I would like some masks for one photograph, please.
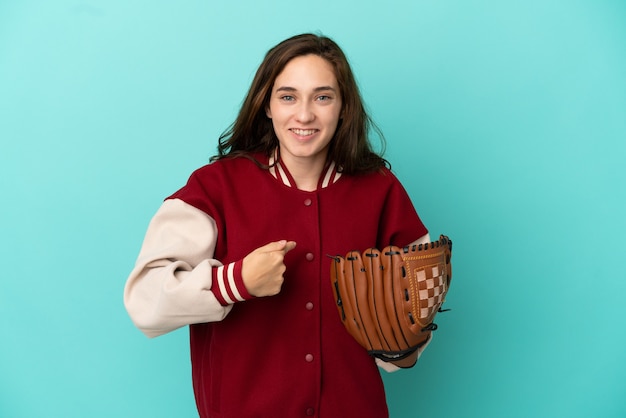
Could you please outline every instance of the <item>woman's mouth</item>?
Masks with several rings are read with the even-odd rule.
[[[314,134],[319,130],[315,129],[291,129],[292,132],[297,135],[300,136],[304,137],[305,136],[310,136]]]

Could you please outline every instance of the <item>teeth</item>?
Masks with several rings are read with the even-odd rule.
[[[292,129],[293,132],[298,135],[302,136],[306,136],[314,134],[317,131],[313,129],[303,130],[305,129]]]

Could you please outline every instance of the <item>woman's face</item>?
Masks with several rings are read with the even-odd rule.
[[[334,135],[339,121],[342,108],[342,100],[333,68],[329,62],[316,55],[306,55],[292,59],[278,76],[273,86],[266,114],[272,121],[274,130],[278,139],[282,159],[289,167],[289,162],[325,162],[329,144]]]

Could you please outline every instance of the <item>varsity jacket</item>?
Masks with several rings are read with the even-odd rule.
[[[345,330],[338,315],[329,279],[330,255],[344,255],[350,250],[393,245],[404,246],[417,240],[428,241],[428,235],[405,190],[392,172],[386,169],[365,175],[343,175],[330,163],[321,175],[317,190],[310,192],[299,190],[285,166],[261,155],[254,155],[261,163],[274,165],[268,170],[247,158],[222,159],[194,171],[185,186],[165,200],[149,225],[136,265],[125,286],[125,305],[133,321],[147,336],[154,337],[189,324],[193,385],[200,417],[234,418],[315,417],[327,418],[340,417],[378,418],[389,416],[382,380],[375,362]],[[254,298],[246,290],[241,275],[242,260],[251,251],[271,241],[294,240],[298,245],[285,256],[285,279],[280,293],[271,297]]]

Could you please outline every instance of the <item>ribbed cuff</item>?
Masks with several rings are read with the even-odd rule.
[[[242,276],[242,268],[243,260],[238,261],[222,266],[212,268],[212,291],[222,306],[226,306],[238,302],[254,298],[249,293],[245,287]]]

